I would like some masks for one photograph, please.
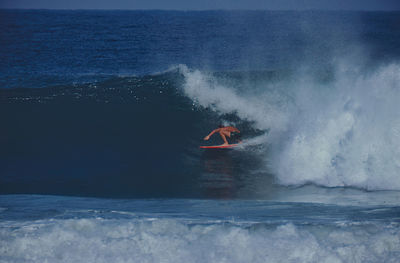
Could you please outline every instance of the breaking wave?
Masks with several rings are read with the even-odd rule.
[[[5,228],[3,222],[0,232],[0,259],[7,261],[54,262],[206,262],[275,262],[283,259],[287,262],[392,262],[399,256],[399,229],[395,227],[376,225],[339,224],[321,228],[320,226],[297,226],[290,223],[281,225],[256,224],[244,227],[239,224],[224,223],[192,224],[183,221],[170,219],[118,220],[83,219],[55,220],[49,220],[20,223],[14,223]]]
[[[252,122],[254,127],[266,131],[266,135],[253,139],[258,143],[265,146],[265,167],[273,171],[279,183],[286,185],[301,185],[309,183],[331,187],[340,187],[347,186],[371,190],[400,190],[400,184],[400,107],[400,66],[396,64],[386,65],[373,70],[366,71],[348,64],[342,63],[337,66],[333,73],[315,76],[308,71],[296,72],[285,78],[272,81],[254,81],[247,77],[233,83],[207,73],[181,66],[180,70],[185,78],[183,92],[199,106],[212,109],[220,114],[234,113],[239,117]]]

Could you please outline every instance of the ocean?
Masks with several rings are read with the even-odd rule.
[[[311,11],[213,11],[3,10],[0,16],[0,262],[400,262],[400,45],[400,12]],[[201,150],[198,146],[221,144],[222,140],[217,133],[208,142],[202,139],[220,124],[235,126],[241,131],[243,142],[234,149]]]

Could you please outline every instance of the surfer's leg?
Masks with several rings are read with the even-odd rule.
[[[225,135],[221,132],[219,133],[223,140],[224,140],[224,144],[222,145],[229,145],[229,144],[227,140]]]

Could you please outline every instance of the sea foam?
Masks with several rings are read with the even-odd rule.
[[[0,230],[0,262],[150,262],[315,262],[396,262],[400,255],[400,234],[398,226],[391,225],[367,224],[363,225],[342,223],[315,226],[309,225],[297,226],[290,223],[279,225],[260,224],[240,225],[233,222],[217,223],[193,223],[181,220],[165,219],[110,220],[98,219],[79,219],[57,220],[53,219],[27,222],[2,222]]]
[[[258,92],[244,92],[222,83],[214,76],[197,70],[190,70],[184,66],[179,68],[185,78],[183,93],[200,106],[210,108],[219,113],[236,113],[239,117],[253,122],[256,128],[268,131],[262,142],[269,145],[265,158],[268,167],[276,176],[278,182],[285,185],[300,185],[310,183],[332,187],[348,186],[371,190],[400,190],[400,126],[400,66],[396,64],[387,65],[368,71],[343,63],[336,67],[332,81],[318,81],[306,73],[294,74],[290,79],[275,83],[265,81],[263,89],[252,87],[250,82],[237,83]]]

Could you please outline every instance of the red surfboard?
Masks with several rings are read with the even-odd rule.
[[[223,145],[209,146],[200,146],[200,148],[207,149],[217,149],[232,148],[237,146],[240,144],[231,144],[227,145]]]

